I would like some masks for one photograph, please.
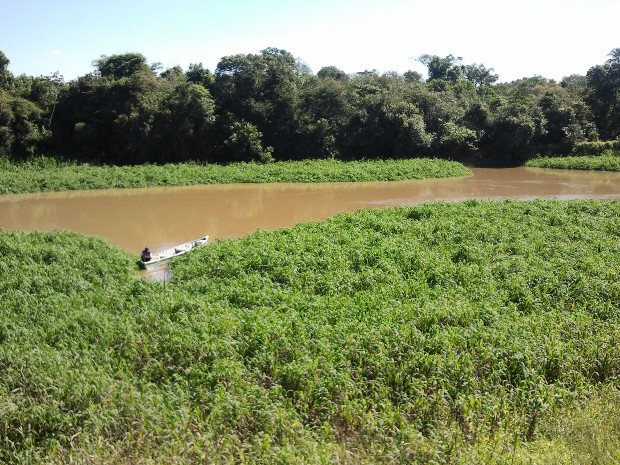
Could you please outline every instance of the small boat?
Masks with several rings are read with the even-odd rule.
[[[206,244],[210,236],[204,236],[204,237],[190,241],[156,253],[150,253],[150,261],[145,253],[149,249],[147,248],[142,253],[139,261],[138,262],[139,266],[144,269],[148,269],[167,262],[176,257],[184,254],[191,250]]]

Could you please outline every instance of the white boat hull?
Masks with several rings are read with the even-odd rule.
[[[204,237],[190,241],[156,253],[151,254],[151,260],[147,261],[141,259],[137,262],[141,268],[148,269],[167,263],[172,259],[204,245],[208,242],[209,236],[204,236]]]

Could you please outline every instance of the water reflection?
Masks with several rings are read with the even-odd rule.
[[[70,192],[0,196],[0,229],[67,230],[103,237],[131,252],[137,253],[146,245],[155,250],[166,248],[208,234],[212,239],[242,236],[258,229],[271,230],[310,220],[321,220],[340,212],[360,209],[414,204],[431,201],[455,201],[473,198],[600,198],[620,200],[620,173],[555,170],[532,168],[512,168],[508,169],[473,169],[472,177],[432,180],[360,183],[296,184],[241,184],[121,190],[76,191]]]

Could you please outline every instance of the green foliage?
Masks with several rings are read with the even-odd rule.
[[[267,160],[256,160],[261,163],[233,163],[226,165],[187,163],[156,165],[147,164],[136,166],[101,166],[72,162],[64,162],[51,158],[38,157],[15,163],[0,159],[0,194],[88,189],[126,188],[204,184],[277,182],[342,182],[420,179],[471,175],[470,171],[459,163],[435,159],[410,159],[343,162],[335,160],[308,160],[301,162],[280,162],[264,164]]]
[[[526,162],[526,166],[549,168],[566,169],[591,170],[604,171],[620,171],[620,156],[608,155],[596,155],[592,156],[582,155],[580,156],[552,157],[544,157],[531,159]]]
[[[461,57],[424,55],[418,58],[428,69],[428,81],[422,82],[421,74],[411,71],[405,73],[366,71],[349,75],[334,66],[325,66],[315,75],[288,51],[271,47],[254,54],[238,54],[222,57],[214,74],[200,64],[191,64],[186,71],[176,66],[160,73],[161,64],[148,65],[145,57],[137,52],[102,57],[94,62],[98,71],[65,84],[61,76],[35,77],[13,77],[8,70],[9,59],[0,54],[0,89],[4,90],[0,139],[3,154],[18,157],[52,153],[87,162],[130,164],[188,161],[226,162],[242,160],[296,160],[308,158],[356,159],[361,157],[390,158],[429,156],[483,164],[516,165],[536,154],[569,153],[575,144],[598,137],[613,139],[619,136],[618,103],[618,65],[613,50],[607,63],[591,68],[587,76],[569,76],[560,83],[538,76],[497,84],[498,76],[482,64],[463,64]],[[33,105],[32,111],[22,108],[18,118],[8,99],[21,99]],[[192,84],[209,92],[200,93]]]
[[[226,149],[229,153],[226,158],[230,160],[239,161],[267,163],[274,161],[272,155],[273,147],[264,148],[262,144],[262,135],[252,123],[243,121],[233,123],[231,129],[231,135],[224,143]]]
[[[351,82],[356,92],[352,114],[345,131],[348,136],[345,145],[344,155],[348,158],[360,157],[407,157],[417,154],[429,155],[433,138],[424,116],[424,107],[407,98],[400,76],[387,74],[381,76],[373,72],[366,72],[355,75]]]
[[[214,132],[215,114],[215,103],[208,90],[200,84],[190,83],[182,83],[177,86],[163,99],[155,113],[152,124],[153,132],[155,159],[162,162],[184,161],[190,159],[208,161],[212,159],[212,155],[215,136]]]
[[[569,156],[543,157],[537,157],[527,161],[525,166],[531,166],[548,168],[590,170],[603,171],[620,171],[620,140],[608,141],[586,141],[575,143]]]
[[[620,140],[610,141],[601,141],[597,140],[595,141],[585,141],[575,144],[572,153],[576,155],[603,155],[620,154]]]
[[[207,134],[213,122],[213,103],[207,91],[202,87],[198,90],[185,82],[158,78],[150,72],[140,72],[116,79],[88,75],[69,84],[57,104],[53,124],[55,148],[66,157],[83,160],[121,164],[132,164],[157,161],[163,156],[176,162],[189,152],[198,159],[204,159],[209,152],[204,146],[212,142]],[[170,149],[162,156],[163,147]]]
[[[422,76],[419,72],[410,70],[406,71],[403,75],[403,79],[407,82],[421,82],[422,80]]]
[[[12,86],[13,77],[11,72],[8,70],[8,66],[10,63],[10,61],[0,49],[0,90],[9,90]]]
[[[478,87],[490,85],[494,83],[498,80],[499,76],[497,74],[493,74],[493,68],[487,68],[482,64],[474,64],[470,65],[465,65],[463,68],[463,73],[466,79],[471,82]]]
[[[612,463],[618,456],[618,382],[620,374],[620,206],[615,202],[580,201],[492,202],[472,201],[353,213],[270,233],[260,232],[239,240],[220,241],[179,258],[173,269],[174,283],[150,283],[132,278],[131,258],[98,240],[67,233],[0,233],[0,412],[0,461],[4,463],[405,463]]]
[[[167,69],[160,74],[161,77],[167,80],[172,81],[182,82],[186,80],[186,76],[182,68],[178,65],[171,68]]]
[[[462,71],[458,63],[463,59],[450,54],[444,58],[434,55],[425,54],[418,57],[418,61],[427,66],[428,74],[428,81],[439,80],[454,82],[463,77]]]
[[[144,56],[138,53],[127,53],[118,55],[104,56],[94,62],[101,76],[105,78],[108,77],[114,80],[118,80],[123,78],[127,78],[139,73],[153,73],[148,65]]]
[[[502,441],[495,440],[477,444],[464,454],[466,456],[458,463],[481,463],[493,465],[514,464],[530,464],[534,463],[549,464],[615,464],[620,457],[620,439],[619,434],[620,430],[618,406],[618,390],[613,387],[606,387],[587,399],[574,405],[566,406],[544,419],[541,425],[541,434],[531,442],[520,441],[518,437],[505,435]]]
[[[22,158],[36,154],[48,136],[48,131],[43,112],[36,104],[26,99],[12,95],[0,89],[0,158],[7,157]]]
[[[154,78],[143,74],[135,75],[115,80],[90,75],[82,77],[68,85],[58,103],[53,124],[53,129],[56,149],[65,156],[94,161],[106,161],[110,163],[127,163],[144,161],[150,125],[158,100],[153,102],[155,94],[148,95],[154,88]]]
[[[326,79],[326,78],[330,79],[339,80],[348,80],[348,76],[345,72],[334,66],[324,66],[317,72],[317,76],[322,79]]]
[[[263,147],[271,147],[277,160],[289,158],[289,149],[294,146],[297,129],[296,109],[298,96],[297,83],[301,77],[298,73],[297,61],[288,51],[268,47],[258,55],[236,55],[222,58],[215,72],[216,79],[213,91],[219,110],[232,125],[244,121],[254,126],[257,132],[262,134]],[[228,132],[234,136],[239,127],[229,127]]]
[[[563,78],[560,83],[561,87],[566,89],[570,92],[574,94],[584,95],[587,87],[587,80],[586,76],[574,74]]]
[[[600,136],[604,139],[614,139],[620,136],[620,62],[611,60],[608,64],[591,67],[587,74],[587,81],[588,93],[586,100],[591,108]]]
[[[543,117],[538,108],[532,105],[511,102],[507,102],[495,116],[491,122],[489,131],[485,134],[481,144],[485,153],[502,154],[491,157],[501,164],[520,164],[534,153],[536,146],[536,139],[545,133]]]
[[[213,74],[207,69],[203,67],[202,63],[197,64],[191,63],[189,67],[185,74],[188,81],[197,84],[201,85],[206,88],[210,90],[215,82],[215,78]]]
[[[606,61],[606,64],[610,65],[611,64],[620,63],[620,48],[614,48],[607,56],[611,57]]]
[[[328,68],[321,70],[318,76],[304,79],[300,88],[300,108],[298,114],[300,129],[299,139],[295,152],[299,155],[294,158],[341,158],[346,145],[343,135],[347,132],[347,127],[354,112],[354,106],[355,96],[348,84],[348,78],[339,77],[338,70]]]
[[[460,153],[467,153],[468,150],[471,151],[476,149],[477,145],[477,136],[476,132],[468,128],[459,125],[453,122],[447,122],[442,127],[440,139],[441,146],[445,148],[447,154],[452,155]]]
[[[594,125],[590,123],[591,117],[588,111],[583,108],[583,103],[573,99],[570,93],[562,88],[555,88],[555,87],[546,91],[540,101],[539,104],[545,119],[545,133],[540,142],[548,145],[551,149],[551,153],[564,153],[569,152],[571,148],[585,140],[589,133],[594,132]]]

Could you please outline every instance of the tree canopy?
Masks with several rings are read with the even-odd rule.
[[[140,72],[153,72],[147,64],[146,58],[142,55],[137,53],[127,53],[127,54],[107,56],[103,56],[94,62],[98,70],[102,77],[109,77],[116,80],[132,76]]]
[[[574,144],[591,138],[613,139],[620,136],[620,48],[613,49],[604,64],[594,65],[585,76],[572,75],[558,83],[537,75],[498,85],[498,74],[482,64],[466,64],[459,56],[422,55],[417,59],[428,68],[427,80],[415,70],[404,73],[365,71],[349,74],[334,66],[323,66],[315,75],[303,62],[286,50],[271,47],[254,54],[238,54],[222,57],[213,73],[198,62],[185,70],[178,66],[163,70],[160,63],[149,64],[140,52],[103,56],[93,62],[94,72],[65,83],[60,75],[32,77],[11,75],[9,59],[0,50],[0,156],[26,157],[39,153],[53,153],[79,160],[124,164],[194,160],[205,162],[260,161],[329,157],[342,159],[432,156],[489,164],[516,164],[536,154],[568,152]]]

